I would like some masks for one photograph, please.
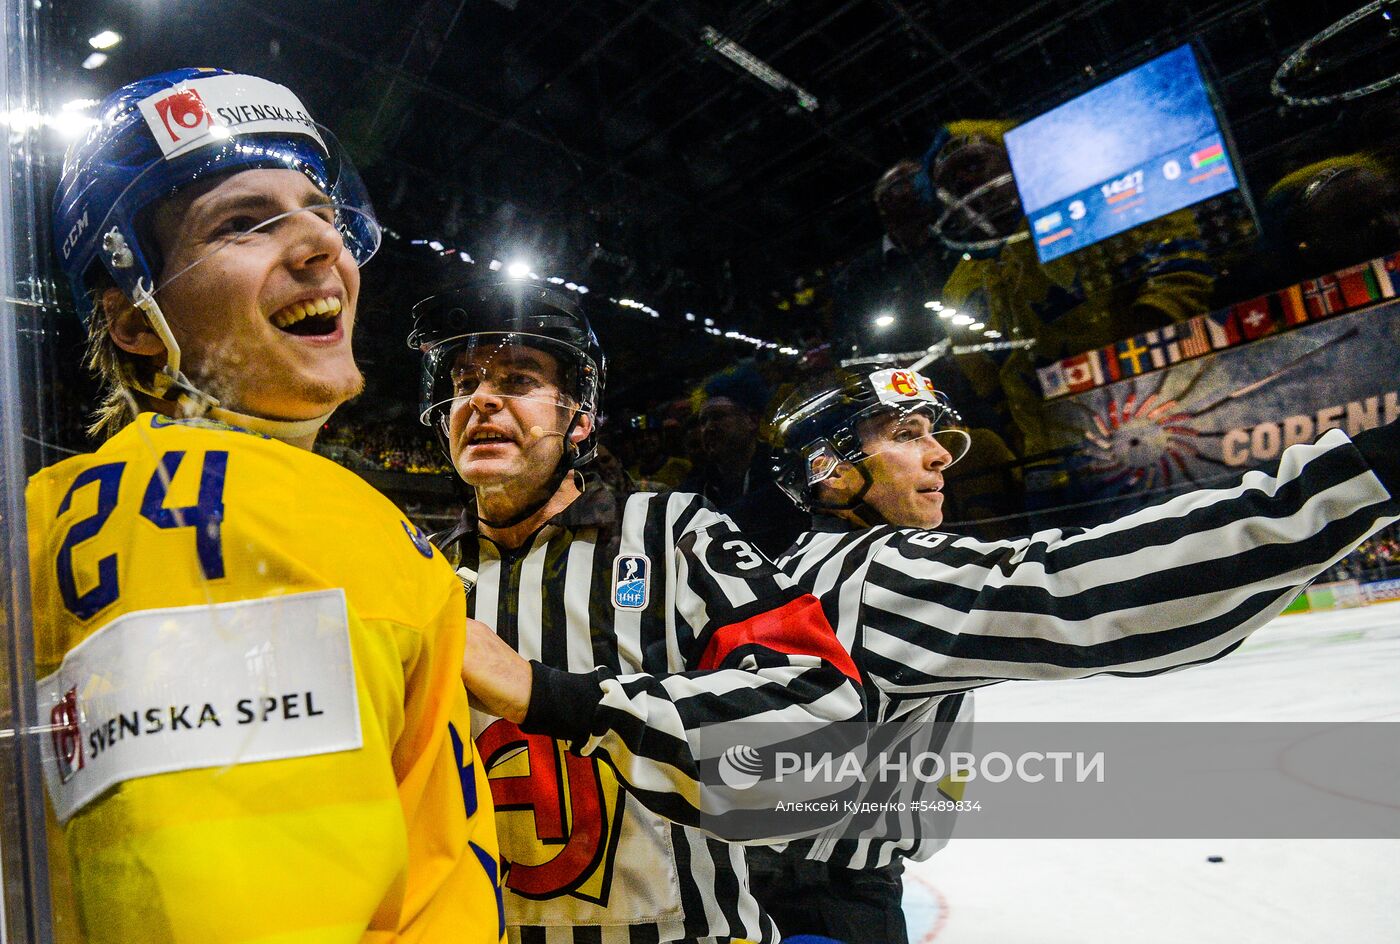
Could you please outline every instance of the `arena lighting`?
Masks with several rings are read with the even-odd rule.
[[[706,327],[710,327],[714,326],[715,321],[711,318],[705,318],[704,323]]]
[[[945,308],[938,311],[939,318],[945,319],[954,318],[958,312],[956,308]]]
[[[493,258],[489,264],[489,269],[492,271],[499,271],[502,267],[502,263],[498,260]]]
[[[874,320],[875,327],[883,328],[888,327],[896,321],[892,314],[884,313],[879,315]]]
[[[506,269],[507,276],[513,279],[525,279],[531,275],[531,268],[528,262],[520,260],[516,260],[507,264]]]
[[[46,126],[65,138],[74,138],[100,122],[97,118],[79,114],[69,111],[50,114],[24,109],[17,109],[10,111],[0,111],[0,126],[4,126],[18,132],[29,132]]]
[[[568,281],[564,282],[564,286],[567,290],[571,291],[575,291],[578,289],[578,285],[573,282]]]
[[[970,330],[979,331],[983,330],[986,326],[983,322],[975,322],[969,325]]]
[[[984,333],[987,338],[996,339],[1002,337],[1001,332],[994,330],[989,330]]]
[[[566,282],[563,278],[555,276],[550,276],[546,281],[551,284],[558,285],[562,285]]]
[[[790,91],[795,93],[799,106],[808,111],[814,111],[820,106],[817,99],[738,44],[710,26],[705,26],[701,32],[702,40],[720,54],[775,90],[782,92]]]
[[[580,294],[587,294],[590,290],[585,286],[580,284],[576,286],[575,291]]]
[[[694,322],[697,320],[695,314],[691,312],[685,312],[685,320],[688,322]]]
[[[122,35],[108,28],[89,38],[88,42],[93,49],[100,50],[105,50],[113,48],[122,41]]]
[[[943,311],[943,303],[939,300],[931,300],[924,303],[924,308],[936,311]]]
[[[428,244],[429,248],[437,252],[442,252],[445,248],[443,243],[437,240],[431,240]]]
[[[965,315],[956,315],[953,319],[954,324],[964,326],[971,325],[974,321],[974,319]]]
[[[459,251],[458,255],[462,262],[472,264],[474,264],[474,261],[467,251]]]
[[[88,70],[93,70],[99,68],[107,62],[108,57],[105,53],[99,52],[92,52],[81,64],[83,69]]]

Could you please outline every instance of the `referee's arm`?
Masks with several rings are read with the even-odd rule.
[[[736,791],[723,782],[718,765],[722,752],[749,731],[768,748],[778,736],[784,743],[839,754],[862,743],[864,710],[859,672],[833,631],[816,598],[795,588],[725,517],[704,508],[677,539],[672,561],[674,641],[683,651],[687,671],[670,674],[617,674],[603,667],[588,673],[567,673],[532,662],[532,694],[522,730],[563,739],[574,752],[608,761],[632,795],[655,813],[730,840],[776,840],[819,829],[841,818],[838,800],[854,793],[854,785],[836,784],[809,788],[832,803],[801,818],[771,816],[778,801],[793,798],[792,788],[767,776]]]
[[[1273,474],[1252,471],[1231,487],[1199,490],[1088,530],[1049,530],[1015,541],[985,542],[928,532],[903,531],[874,555],[861,598],[863,668],[893,695],[963,690],[1005,679],[1072,678],[1098,674],[1148,675],[1219,658],[1283,610],[1300,590],[1377,529],[1400,518],[1400,429],[1393,423],[1350,439],[1334,429],[1314,444],[1289,447]]]

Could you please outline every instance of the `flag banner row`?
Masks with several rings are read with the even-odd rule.
[[[1342,313],[1349,312],[1396,297],[1396,285],[1400,280],[1400,252],[1315,278],[1237,304],[1058,361],[1037,371],[1043,396],[1048,400],[1080,393],[1226,349]]]
[[[1291,444],[1311,442],[1334,427],[1352,435],[1400,418],[1400,297],[1336,316],[1304,323],[1289,331],[1278,330],[1256,342],[1179,360],[1161,369],[1051,401],[1044,409],[1047,436],[1064,452],[1059,469],[1071,493],[1042,496],[1042,505],[1100,501],[1105,515],[1123,513],[1122,499],[1144,499],[1181,489],[1233,481],[1242,471],[1269,465]],[[1056,486],[1049,481],[1040,487],[1028,479],[1027,490],[1043,491]]]

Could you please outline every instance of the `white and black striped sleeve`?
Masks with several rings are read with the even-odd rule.
[[[1395,494],[1400,482],[1400,434],[1393,424],[1350,439],[1334,429],[1314,444],[1287,449],[1275,473],[1249,472],[1234,487],[1200,490],[1085,531],[1047,530],[1017,541],[987,542],[924,531],[893,530],[888,541],[874,542],[860,607],[864,651],[860,665],[893,696],[969,689],[1004,679],[1070,678],[1105,673],[1132,675],[1152,674],[1220,657],[1287,606],[1299,590],[1374,531],[1400,517]]]
[[[658,589],[666,594],[665,624],[640,622],[636,641],[645,667],[669,666],[673,671],[564,673],[536,663],[530,710],[521,729],[564,739],[576,753],[606,758],[633,795],[655,813],[726,839],[771,840],[791,836],[760,833],[775,826],[771,812],[784,791],[778,783],[762,782],[735,793],[716,781],[721,749],[734,743],[729,726],[742,721],[771,747],[780,729],[783,744],[804,742],[839,751],[853,734],[838,722],[858,721],[864,716],[859,674],[813,596],[798,589],[725,518],[694,495],[675,493],[665,496],[664,581]],[[631,502],[660,500],[659,496],[632,496],[623,527],[641,518],[631,514]],[[810,822],[802,832],[825,824]],[[833,810],[826,823],[841,815]]]

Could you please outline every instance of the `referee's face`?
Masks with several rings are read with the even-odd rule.
[[[863,447],[869,457],[863,461],[872,481],[864,500],[892,524],[905,527],[937,528],[943,520],[943,469],[952,462],[952,457],[933,435],[934,426],[923,412],[903,415],[887,414],[867,420],[859,429]]]
[[[513,343],[496,347],[482,347],[463,352],[453,370],[455,399],[449,417],[449,435],[454,465],[462,479],[475,488],[508,487],[526,503],[549,480],[563,453],[565,428],[573,411],[559,387],[560,373],[558,362],[551,354]]]

